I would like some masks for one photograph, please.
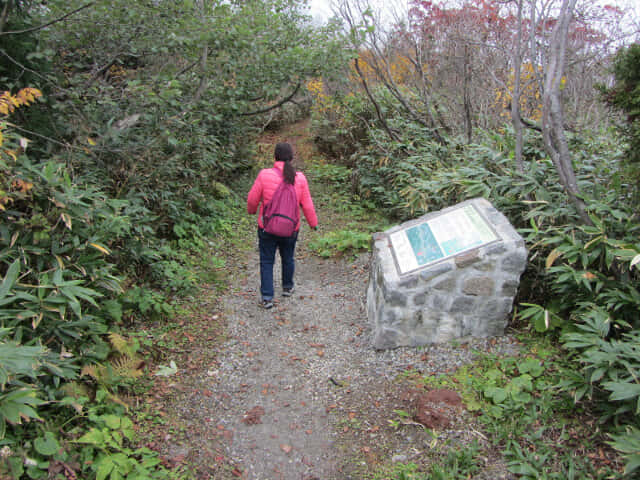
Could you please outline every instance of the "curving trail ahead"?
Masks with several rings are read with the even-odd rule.
[[[394,411],[410,411],[415,405],[418,377],[451,371],[474,358],[473,350],[514,352],[518,345],[510,338],[474,340],[471,344],[433,346],[423,349],[372,350],[365,307],[369,257],[366,252],[354,258],[323,259],[308,252],[307,245],[311,233],[304,224],[298,244],[294,296],[282,298],[279,265],[274,272],[276,300],[274,308],[266,311],[259,306],[259,259],[254,231],[247,232],[248,241],[254,244],[247,254],[234,255],[232,286],[222,298],[197,299],[203,318],[192,323],[191,345],[183,361],[190,366],[176,379],[158,381],[157,390],[170,416],[180,425],[182,434],[166,433],[164,444],[155,446],[164,452],[169,464],[187,466],[199,479],[296,480],[337,480],[369,478],[396,463],[429,464],[435,445],[433,435],[419,423],[399,417]],[[462,408],[443,405],[437,410],[449,420],[438,430],[439,443],[469,444],[474,439],[484,442],[482,434],[473,427],[473,417]],[[340,229],[340,217],[330,210],[312,182],[311,186],[322,230]],[[483,478],[510,478],[498,458],[488,456]],[[219,325],[224,325],[224,340],[220,344]]]

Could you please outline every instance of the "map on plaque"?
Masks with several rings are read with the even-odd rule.
[[[390,239],[400,275],[405,274],[442,260],[500,239],[494,231],[473,205],[465,205],[416,225],[395,232],[390,235]]]

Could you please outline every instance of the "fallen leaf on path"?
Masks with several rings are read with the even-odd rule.
[[[281,450],[287,454],[288,454],[292,451],[293,447],[289,445],[285,444],[280,444],[280,446]]]
[[[254,425],[262,423],[261,417],[264,415],[265,411],[263,407],[259,406],[255,406],[250,410],[246,412],[242,420],[242,422],[248,425]]]

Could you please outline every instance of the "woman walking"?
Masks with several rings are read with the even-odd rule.
[[[301,206],[309,226],[316,229],[318,222],[307,180],[302,172],[297,172],[291,163],[293,159],[293,149],[289,143],[278,143],[275,148],[274,155],[275,159],[273,168],[261,170],[248,194],[247,209],[249,214],[255,214],[260,204],[260,212],[258,216],[258,232],[260,259],[261,289],[262,306],[267,309],[273,307],[274,288],[273,283],[273,268],[277,249],[281,257],[282,267],[282,296],[291,296],[294,290],[294,278],[295,264],[294,255],[300,224],[299,219],[293,227],[293,233],[289,236],[281,236],[265,231],[265,224],[264,211],[271,201],[282,182],[294,186],[297,209]]]

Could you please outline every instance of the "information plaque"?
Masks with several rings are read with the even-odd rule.
[[[465,205],[420,223],[393,233],[389,236],[397,266],[400,274],[406,274],[429,265],[478,247],[497,241],[499,237],[473,205]]]

